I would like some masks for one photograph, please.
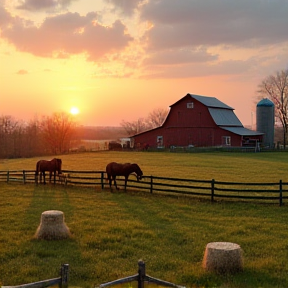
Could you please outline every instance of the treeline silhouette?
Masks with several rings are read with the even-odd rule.
[[[0,158],[25,158],[46,155],[55,155],[69,152],[71,141],[87,139],[85,140],[118,139],[127,135],[123,127],[90,127],[77,125],[72,116],[63,112],[59,113],[55,113],[51,116],[44,116],[40,119],[35,119],[25,122],[6,115],[0,117]]]

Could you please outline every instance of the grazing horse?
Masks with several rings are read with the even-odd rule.
[[[120,164],[115,162],[111,162],[106,166],[107,180],[109,180],[109,182],[111,193],[112,191],[112,180],[114,180],[114,184],[117,190],[119,190],[116,183],[116,176],[124,176],[125,178],[125,192],[126,190],[127,182],[128,178],[131,173],[136,173],[137,182],[138,181],[142,179],[142,177],[143,173],[140,168],[137,164],[129,164],[131,163]]]
[[[60,174],[62,173],[61,169],[62,165],[62,160],[60,159],[55,158],[51,160],[39,160],[36,165],[35,180],[36,184],[38,184],[38,175],[40,172],[40,184],[42,181],[42,174],[44,179],[44,184],[46,184],[45,177],[45,171],[47,171],[50,173],[49,182],[50,184],[51,182],[52,173],[53,173],[54,179],[54,184],[56,181],[56,171]]]

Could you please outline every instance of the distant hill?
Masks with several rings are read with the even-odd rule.
[[[72,140],[116,140],[120,138],[123,138],[128,137],[127,133],[123,127],[98,126],[80,126],[76,128],[75,133]]]

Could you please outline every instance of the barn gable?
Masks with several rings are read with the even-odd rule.
[[[132,143],[139,147],[147,146],[156,147],[185,146],[221,146],[225,145],[232,146],[242,146],[243,143],[249,141],[250,137],[253,137],[253,143],[259,142],[262,138],[262,133],[250,130],[245,128],[235,114],[233,108],[220,101],[216,98],[191,94],[188,94],[170,106],[170,110],[162,126],[158,127],[154,129],[137,134],[132,137]]]

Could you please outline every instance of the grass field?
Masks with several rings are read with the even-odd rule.
[[[265,182],[282,180],[288,182],[287,164],[288,162],[288,153],[284,152],[250,153],[184,153],[146,152],[97,152],[91,153],[60,155],[63,163],[62,169],[73,170],[98,170],[104,171],[107,164],[112,161],[138,163],[146,176],[157,176],[207,180],[215,179],[219,181],[252,182]],[[34,158],[24,159],[0,160],[0,170],[11,170],[15,169],[24,170],[35,169],[36,163],[40,158]]]
[[[132,275],[137,274],[137,261],[142,258],[146,264],[146,272],[151,276],[189,287],[288,287],[288,247],[287,243],[288,227],[288,213],[287,206],[226,202],[211,203],[183,197],[170,197],[130,191],[111,193],[107,190],[102,191],[98,189],[57,185],[9,184],[2,182],[0,186],[0,285],[16,285],[56,277],[61,263],[70,264],[70,287],[93,287],[105,282]],[[216,179],[220,181],[242,181],[251,182],[287,180],[288,153],[205,153],[201,154],[171,153],[100,152],[69,155],[62,155],[63,169],[76,170],[103,170],[109,161],[135,162],[140,165],[145,175],[199,179]],[[237,243],[242,247],[244,254],[244,271],[240,274],[221,276],[205,272],[201,265],[206,244],[215,241],[224,241]],[[40,222],[41,213],[47,210],[62,210],[65,215],[65,220],[73,235],[72,239],[57,241],[40,241],[32,238]],[[36,158],[0,160],[0,170],[35,169]]]

